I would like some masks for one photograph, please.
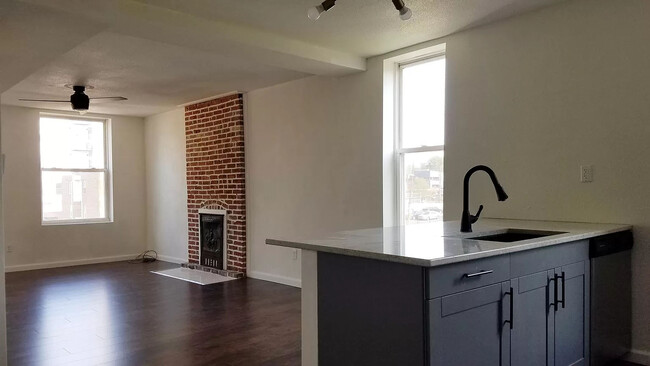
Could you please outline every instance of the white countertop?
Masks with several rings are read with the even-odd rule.
[[[267,239],[266,244],[375,259],[429,267],[493,256],[565,243],[632,229],[631,225],[516,220],[498,219],[480,219],[473,227],[473,233],[459,233],[459,221],[454,221],[408,225],[400,227],[374,228],[339,232],[321,239]],[[508,243],[471,239],[467,237],[483,236],[504,233],[508,228],[541,231],[554,231],[563,233],[554,235]]]

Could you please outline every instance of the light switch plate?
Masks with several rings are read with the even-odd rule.
[[[593,182],[593,165],[581,165],[580,168],[580,182],[585,183]]]

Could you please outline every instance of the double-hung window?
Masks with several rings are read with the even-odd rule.
[[[40,118],[40,148],[41,160],[42,224],[65,224],[111,222],[110,150],[108,146],[108,121],[103,119],[81,118],[43,114]]]
[[[441,221],[443,217],[444,173],[445,80],[445,55],[436,56],[399,64],[398,77],[398,114],[396,148],[399,182],[399,219],[402,224],[408,224]]]

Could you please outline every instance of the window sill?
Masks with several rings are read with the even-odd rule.
[[[42,221],[41,224],[43,226],[58,226],[81,225],[107,224],[113,223],[113,219],[85,219],[83,220],[66,220],[46,221]]]

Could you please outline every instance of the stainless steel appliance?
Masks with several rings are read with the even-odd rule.
[[[631,345],[631,251],[633,243],[632,231],[628,231],[591,239],[590,244],[591,271],[590,290],[590,315],[591,319],[590,342],[591,366],[602,366],[615,359],[619,358],[629,352]]]

